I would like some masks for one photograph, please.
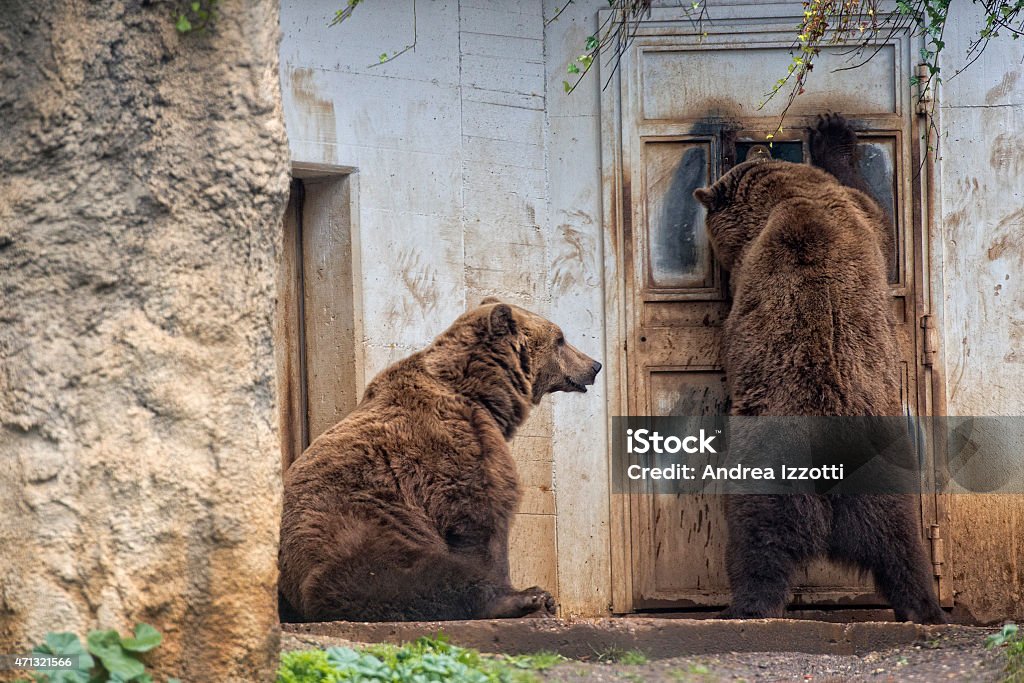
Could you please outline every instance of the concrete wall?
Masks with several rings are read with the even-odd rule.
[[[455,0],[416,3],[417,47],[389,64],[373,66],[382,52],[394,53],[413,40],[413,2],[362,4],[342,27],[326,28],[337,3],[284,3],[282,71],[286,117],[294,160],[357,167],[360,180],[361,297],[365,330],[362,346],[367,376],[424,344],[463,309],[485,294],[496,294],[552,317],[589,354],[602,358],[620,343],[603,337],[613,298],[605,296],[602,209],[600,79],[595,72],[569,97],[562,92],[566,65],[596,30],[600,2]],[[1015,349],[1024,334],[1020,287],[1014,282],[1024,257],[1020,208],[1024,159],[1016,142],[1024,124],[1019,44],[998,40],[966,76],[949,82],[942,92],[942,140],[935,200],[939,228],[926,245],[932,256],[932,303],[939,317],[950,414],[1021,414],[1024,356]],[[609,411],[606,388],[600,381],[596,391],[584,396],[556,396],[537,412],[514,445],[528,491],[512,548],[516,581],[556,587],[564,613],[599,614],[609,609],[611,590],[606,424]],[[951,502],[950,560],[960,600],[981,619],[1020,613],[1022,503],[1016,498]],[[946,53],[960,62],[977,20],[959,13],[951,18]],[[992,535],[977,529],[991,520]],[[544,22],[565,6],[557,21]],[[957,5],[954,12],[977,11]]]
[[[203,34],[178,35],[167,3],[5,2],[0,23],[0,369],[0,652],[25,652],[48,632],[114,628],[127,633],[137,621],[152,623],[166,640],[150,657],[160,680],[266,680],[276,667],[276,564],[281,482],[271,337],[281,217],[287,190],[288,153],[280,105],[277,56],[279,14],[273,1],[222,0],[215,28]]]
[[[932,260],[936,265],[934,302],[941,302],[943,353],[949,415],[1024,415],[1024,152],[1024,68],[1021,64],[1024,46],[1006,36],[992,41],[983,54],[961,77],[953,74],[968,62],[967,52],[982,23],[980,5],[955,3],[947,26],[942,73],[945,79],[940,95],[939,182],[936,241],[932,246]],[[954,496],[950,503],[952,546],[949,551],[955,598],[971,617],[984,621],[1024,617],[1024,496],[999,494]]]
[[[363,4],[342,26],[327,28],[337,2],[290,2],[282,5],[281,73],[287,123],[294,161],[357,167],[359,180],[359,252],[363,335],[361,347],[366,378],[427,343],[463,311],[491,294],[550,317],[563,326],[570,340],[590,355],[602,357],[603,333],[600,255],[600,174],[596,91],[564,97],[560,75],[570,54],[585,42],[584,28],[567,17],[545,36],[544,19],[557,3],[474,0],[418,2],[415,13],[417,48],[389,63],[378,64],[381,52],[393,53],[414,40],[412,1]],[[516,583],[572,592],[571,602],[592,611],[606,610],[607,560],[593,559],[583,538],[594,538],[606,547],[605,522],[594,522],[607,507],[601,386],[586,395],[557,396],[538,407],[512,444],[526,493],[513,530],[512,571]],[[553,495],[556,478],[567,482],[562,490],[578,489],[580,497]],[[560,584],[556,557],[574,577],[569,588]],[[573,521],[577,506],[585,506],[580,524]]]

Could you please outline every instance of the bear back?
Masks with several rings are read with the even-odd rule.
[[[710,187],[697,190],[694,195],[708,210],[706,225],[715,254],[730,274],[733,305],[725,324],[723,352],[735,415],[900,415],[897,344],[890,313],[886,273],[887,227],[872,200],[859,191],[843,186],[832,175],[807,165],[776,161],[752,161],[737,166]]]

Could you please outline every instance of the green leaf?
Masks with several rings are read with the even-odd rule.
[[[76,634],[69,632],[51,632],[46,635],[45,642],[53,654],[75,654],[84,653],[85,650]]]
[[[599,44],[597,37],[593,35],[587,37],[585,47],[589,52],[597,48]]]
[[[184,14],[180,14],[176,23],[175,26],[179,33],[186,33],[192,30],[192,25]]]
[[[55,671],[47,671],[45,680],[49,683],[90,683],[90,678],[88,672],[83,670],[59,670]]]
[[[387,53],[381,53],[379,57],[379,62],[384,64],[387,60],[388,62],[388,57]]]
[[[328,662],[336,668],[342,669],[352,665],[359,661],[361,657],[361,654],[350,648],[344,647],[331,647],[326,650]]]
[[[162,636],[152,625],[141,623],[135,626],[135,633],[134,637],[126,638],[121,638],[121,646],[126,650],[133,652],[146,652],[158,646],[162,641]]]
[[[192,3],[191,4],[191,8],[193,12],[197,12],[198,14],[200,7],[200,3],[198,2],[194,2]]]
[[[593,61],[593,57],[588,54],[584,54],[579,57],[578,61],[584,65],[584,68],[589,68]]]
[[[49,632],[45,638],[45,643],[36,646],[32,649],[33,654],[78,655],[78,671],[89,671],[94,665],[94,659],[87,653],[76,634],[67,632]],[[56,679],[53,678],[54,674],[50,674],[51,683],[56,683]]]
[[[572,87],[568,81],[564,80],[563,81],[563,88],[565,93],[569,93],[571,91]]]
[[[574,63],[570,63],[567,67],[567,73],[572,74],[579,74],[580,70],[578,66]]]
[[[115,675],[127,680],[145,673],[145,667],[141,662],[133,657],[122,648],[121,639],[117,631],[113,630],[91,631],[87,638],[89,652],[98,657],[113,679]]]

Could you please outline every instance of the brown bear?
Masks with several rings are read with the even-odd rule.
[[[508,443],[531,410],[546,394],[559,391],[585,392],[602,366],[568,343],[557,325],[526,310],[490,298],[458,319],[425,349],[383,370],[368,386],[360,403],[346,418],[317,438],[286,472],[279,558],[282,617],[299,621],[352,620],[368,621],[435,620],[517,617],[553,611],[553,598],[538,586],[516,591],[509,582],[508,530],[520,496],[514,464]]]
[[[733,303],[723,329],[723,355],[734,416],[901,416],[897,342],[888,306],[885,215],[868,195],[817,167],[780,161],[758,160],[739,164],[710,187],[696,190],[694,195],[707,208],[706,227],[717,259],[730,273]],[[941,624],[946,621],[935,595],[917,521],[917,499],[904,494],[823,495],[801,493],[790,495],[731,495],[726,498],[727,566],[733,602],[722,616],[734,618],[782,617],[795,569],[808,559],[822,556],[871,572],[898,619]],[[852,148],[841,146],[830,156],[830,144],[856,137],[841,118],[827,116],[812,134],[811,147],[821,165],[854,174]]]

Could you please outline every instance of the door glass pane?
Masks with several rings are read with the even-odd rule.
[[[649,271],[648,283],[651,288],[705,288],[713,286],[712,260],[704,229],[704,207],[693,198],[693,190],[708,185],[710,176],[710,144],[706,142],[673,141],[669,142],[647,142],[644,147],[644,156],[647,196],[647,242]]]
[[[796,163],[804,163],[804,153],[803,144],[798,141],[792,141],[776,142],[770,145],[765,142],[748,142],[736,142],[736,164],[759,158],[768,158]]]
[[[899,282],[900,244],[898,224],[899,217],[894,211],[896,195],[896,188],[894,172],[895,164],[895,140],[891,138],[877,138],[860,142],[860,170],[874,198],[890,218],[890,237],[891,255],[889,283]]]

